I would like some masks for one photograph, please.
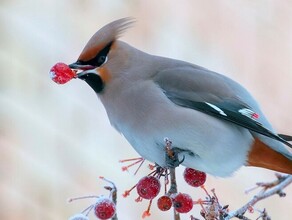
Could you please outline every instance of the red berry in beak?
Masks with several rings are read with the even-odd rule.
[[[59,84],[64,84],[71,80],[72,78],[76,77],[76,72],[70,69],[70,67],[66,64],[61,62],[56,64],[50,69],[50,76],[53,81]]]

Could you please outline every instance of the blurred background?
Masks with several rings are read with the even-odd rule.
[[[138,196],[134,193],[128,198],[122,198],[123,191],[131,187],[149,171],[144,167],[136,177],[133,170],[122,172],[119,160],[138,156],[124,138],[110,126],[104,109],[92,90],[82,81],[76,80],[64,85],[56,85],[49,77],[49,69],[57,62],[72,63],[76,60],[88,39],[102,26],[116,19],[129,16],[135,17],[138,22],[122,36],[122,40],[148,53],[185,60],[224,74],[238,81],[251,91],[278,132],[292,134],[292,119],[291,115],[292,101],[292,5],[292,1],[260,0],[217,1],[207,0],[183,0],[179,1],[157,0],[140,1],[130,0],[103,1],[99,0],[62,0],[40,1],[2,0],[0,10],[1,41],[0,60],[1,69],[0,94],[0,219],[12,220],[23,219],[35,220],[39,219],[46,220],[67,219],[72,215],[81,211],[94,201],[90,200],[78,201],[69,204],[65,201],[72,196],[109,194],[103,189],[104,183],[97,177],[104,176],[116,183],[118,187],[118,211],[119,219],[141,219],[142,212],[147,208],[148,203],[144,201],[138,204],[133,200]],[[243,167],[231,177],[225,179],[208,176],[206,188],[215,188],[222,205],[229,204],[231,210],[238,208],[251,198],[252,194],[245,196],[244,191],[260,181],[270,181],[274,179],[274,172],[256,168]],[[292,185],[284,191],[289,194],[286,198],[272,197],[255,206],[260,210],[266,208],[272,219],[283,220],[292,216]],[[195,198],[205,197],[201,189],[192,189],[179,177],[178,183],[180,191],[189,193]],[[161,213],[153,204],[151,219],[172,219],[172,212]],[[192,215],[199,217],[199,208],[194,208]],[[256,210],[249,218],[255,219],[259,216]],[[180,168],[177,175],[181,176],[184,169]],[[189,215],[183,215],[181,219],[189,219]]]

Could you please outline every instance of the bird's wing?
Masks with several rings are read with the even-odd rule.
[[[285,140],[283,136],[275,134],[270,128],[269,123],[265,120],[259,120],[263,116],[256,103],[247,91],[241,86],[239,84],[224,76],[205,69],[190,65],[186,65],[184,66],[171,68],[160,71],[154,76],[154,80],[168,98],[174,103],[179,106],[192,109],[203,112],[214,117],[233,123],[257,133],[279,141],[292,148],[292,145]]]

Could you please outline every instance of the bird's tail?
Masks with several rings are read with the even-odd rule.
[[[292,174],[292,162],[290,154],[286,156],[274,150],[266,144],[261,141],[260,139],[256,138],[255,138],[254,142],[250,151],[248,155],[247,165],[250,166],[260,167],[269,169],[289,174]],[[287,135],[278,135],[282,138],[287,141],[291,141],[292,137]]]

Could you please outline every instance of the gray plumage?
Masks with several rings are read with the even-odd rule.
[[[99,45],[112,45],[106,57],[106,61],[100,66],[96,66],[79,74],[79,78],[84,79],[93,89],[99,86],[100,90],[96,91],[107,112],[110,122],[129,142],[141,156],[162,166],[166,166],[164,137],[168,138],[173,142],[173,146],[181,150],[179,158],[185,158],[182,164],[217,176],[227,176],[231,174],[241,166],[247,163],[247,158],[252,145],[256,138],[260,140],[274,150],[282,154],[287,158],[292,159],[291,154],[282,143],[291,146],[286,140],[276,134],[271,125],[266,118],[257,103],[247,90],[234,81],[222,75],[199,66],[182,61],[147,54],[121,41],[117,40],[115,34],[121,32],[130,22],[126,19],[115,22],[106,26],[94,35],[85,47],[78,60],[72,67],[82,69],[82,64],[86,66],[86,60],[90,60],[90,64],[101,56]],[[95,82],[89,77],[91,73],[101,78],[97,85],[92,86]],[[103,34],[99,37],[101,30],[106,30]],[[253,114],[260,117],[253,118]]]

